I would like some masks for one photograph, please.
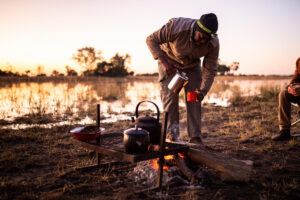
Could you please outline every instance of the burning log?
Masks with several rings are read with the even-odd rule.
[[[227,181],[248,182],[250,179],[253,163],[253,161],[246,161],[235,159],[223,154],[210,151],[204,148],[200,149],[193,148],[189,148],[187,155],[193,162],[205,164],[205,165],[214,169],[219,172],[222,180]]]

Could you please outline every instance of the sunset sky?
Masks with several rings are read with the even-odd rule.
[[[220,58],[226,65],[236,61],[240,62],[240,68],[238,73],[249,74],[293,74],[296,60],[300,55],[300,0],[253,0],[249,1],[233,0],[137,0],[0,0],[0,69],[5,70],[12,66],[14,71],[24,72],[26,70],[30,70],[35,73],[38,65],[43,65],[47,74],[51,73],[54,69],[64,73],[66,64],[77,70],[81,69],[71,60],[72,54],[82,47],[89,46],[102,51],[104,56],[107,60],[118,52],[123,55],[127,53],[131,55],[132,59],[130,67],[136,73],[151,73],[157,71],[157,65],[149,51],[145,42],[147,36],[159,28],[171,18],[178,17],[198,18],[204,13],[215,12],[219,20]]]

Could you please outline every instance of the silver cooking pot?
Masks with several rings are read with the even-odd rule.
[[[168,86],[169,89],[175,93],[179,93],[183,87],[187,84],[188,84],[188,78],[184,72],[181,73],[177,71],[177,72],[169,83]]]

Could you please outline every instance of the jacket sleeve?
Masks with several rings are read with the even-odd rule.
[[[159,56],[162,56],[166,54],[161,50],[160,45],[168,42],[172,42],[173,41],[175,37],[172,33],[172,30],[174,19],[170,19],[168,23],[166,24],[160,29],[156,31],[147,37],[146,42],[149,49],[154,59],[157,60]]]
[[[202,71],[202,81],[200,89],[203,93],[205,96],[211,87],[214,80],[214,78],[217,72],[217,62],[219,54],[219,44],[218,40],[213,44],[212,44],[211,48],[206,56],[204,57]]]

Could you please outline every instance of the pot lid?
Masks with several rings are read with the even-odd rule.
[[[187,77],[185,72],[181,72],[180,74],[180,78],[181,76],[184,80],[188,80],[188,77]]]
[[[124,131],[124,134],[129,135],[149,135],[149,132],[141,128],[138,128],[136,124],[135,128],[131,128]]]
[[[138,122],[143,123],[153,123],[153,124],[158,122],[156,118],[148,116],[144,116],[146,117],[139,117],[137,120]]]

